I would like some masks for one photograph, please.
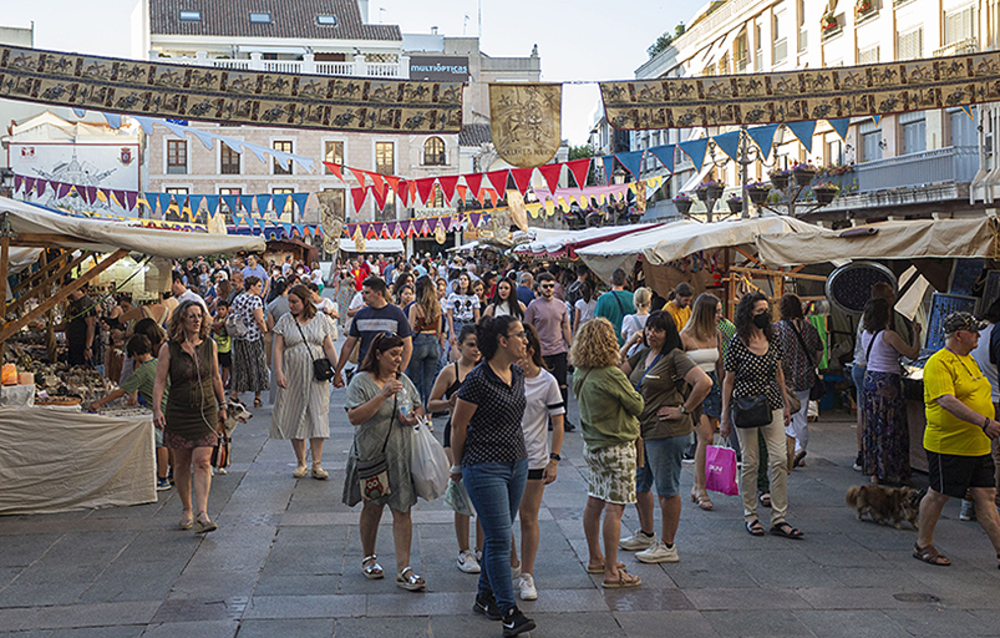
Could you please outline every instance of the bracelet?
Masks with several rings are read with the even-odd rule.
[[[989,425],[990,420],[989,417],[984,417],[984,424],[981,426],[984,432],[985,433]]]
[[[552,452],[549,456],[550,460],[561,461],[561,457],[559,454]]]

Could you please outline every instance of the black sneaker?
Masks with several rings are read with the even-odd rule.
[[[492,593],[485,594],[477,594],[473,609],[475,613],[485,616],[490,620],[502,620],[502,614],[498,606]]]
[[[859,472],[863,470],[863,457],[862,452],[859,451],[855,461],[853,465],[854,470]]]
[[[534,621],[524,616],[522,612],[515,606],[507,611],[503,616],[502,620],[503,628],[503,637],[508,638],[536,629],[536,625]]]
[[[567,418],[564,422],[564,431],[567,432],[573,432],[577,429],[575,424],[574,424],[570,421]]]

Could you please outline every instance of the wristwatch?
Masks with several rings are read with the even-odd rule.
[[[684,404],[681,404],[679,407],[682,415],[689,415],[690,413],[686,408]]]
[[[559,454],[552,452],[554,453],[550,453],[549,458],[556,461],[561,461],[561,457]]]

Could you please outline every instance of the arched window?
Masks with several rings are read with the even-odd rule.
[[[446,155],[444,141],[438,137],[429,137],[424,144],[424,165],[436,165],[434,166],[446,165]]]

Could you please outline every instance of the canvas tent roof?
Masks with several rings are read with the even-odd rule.
[[[630,226],[616,226],[596,227],[573,231],[561,231],[557,233],[551,233],[547,231],[544,235],[540,233],[534,241],[514,247],[515,252],[526,252],[538,255],[562,255],[565,251],[630,234],[646,230],[663,225],[659,223],[653,223]]]
[[[770,216],[749,219],[703,223],[685,220],[671,223],[608,241],[577,249],[577,253],[592,271],[607,282],[614,270],[620,267],[630,272],[640,254],[647,263],[661,265],[699,251],[753,244],[759,235],[766,233],[776,235],[811,232],[817,228],[813,225],[790,217],[778,216]]]
[[[402,253],[405,249],[403,242],[399,239],[374,239],[365,241],[365,250],[360,252],[366,254],[395,253]],[[359,252],[356,247],[353,241],[343,239],[340,244],[340,250],[346,252],[355,253]]]
[[[53,245],[71,249],[82,249],[105,253],[123,249],[147,255],[171,259],[180,259],[202,255],[245,251],[252,252],[262,252],[266,249],[264,239],[258,236],[226,235],[138,227],[126,222],[74,216],[55,212],[15,200],[0,197],[0,213],[7,213],[13,231],[17,233],[37,234],[52,238]]]
[[[757,240],[759,255],[766,264],[778,266],[819,263],[848,258],[857,259],[971,258],[976,257],[999,258],[998,235],[1000,231],[1000,218],[983,216],[969,219],[893,221],[876,223],[840,231],[833,231],[815,227],[790,239],[774,233],[763,233]]]

